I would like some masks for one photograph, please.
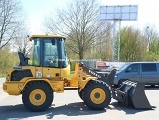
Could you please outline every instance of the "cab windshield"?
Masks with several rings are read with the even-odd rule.
[[[33,40],[34,44],[33,43],[33,48],[32,51],[33,49],[32,54],[32,65],[35,66],[40,66],[40,40],[41,39],[37,38]]]

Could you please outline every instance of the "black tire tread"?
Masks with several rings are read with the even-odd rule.
[[[23,92],[22,93],[22,100],[25,107],[29,110],[34,112],[38,112],[46,110],[52,103],[53,99],[53,91],[50,86],[46,83],[42,81],[34,81],[36,82],[32,82],[27,85],[26,86]],[[33,105],[30,101],[29,98],[29,96],[32,90],[33,90],[35,89],[42,89],[46,94],[46,100],[42,105],[38,106]]]
[[[79,91],[78,89],[78,94],[81,99],[83,100],[83,93],[91,81],[89,81],[83,89],[79,92]]]
[[[92,81],[88,82],[84,89],[82,96],[83,99],[85,104],[87,105],[87,107],[93,110],[101,110],[105,108],[110,104],[111,100],[111,91],[108,85],[102,81],[98,80],[90,80]],[[91,91],[95,88],[99,87],[98,88],[100,87],[100,88],[104,89],[104,90],[106,93],[106,98],[103,103],[99,104],[96,104],[91,101],[90,95]]]

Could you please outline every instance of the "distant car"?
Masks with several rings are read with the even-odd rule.
[[[117,70],[113,83],[114,85],[118,85],[122,83],[121,82],[125,81],[127,79],[134,81],[137,81],[145,83],[147,85],[158,85],[159,83],[159,62],[134,62],[130,63],[127,63],[122,66]]]

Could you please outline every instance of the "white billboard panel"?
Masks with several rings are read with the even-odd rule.
[[[133,21],[137,20],[138,8],[138,6],[136,5],[123,5],[121,6],[101,6],[100,9],[100,20],[112,20],[110,21],[114,20],[127,21]]]

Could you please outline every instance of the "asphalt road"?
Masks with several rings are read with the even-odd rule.
[[[147,86],[145,92],[148,98],[151,105],[156,106],[156,108],[152,110],[136,110],[131,108],[127,108],[121,105],[116,101],[112,99],[111,103],[108,107],[107,109],[98,111],[89,110],[84,104],[82,100],[79,97],[76,90],[72,91],[68,90],[63,93],[54,93],[54,100],[52,105],[50,108],[43,112],[31,112],[26,109],[23,104],[21,99],[21,95],[19,96],[11,96],[6,93],[2,90],[2,83],[4,82],[4,78],[0,78],[0,120],[44,120],[48,119],[57,120],[159,120],[159,88],[158,86],[153,88]]]

